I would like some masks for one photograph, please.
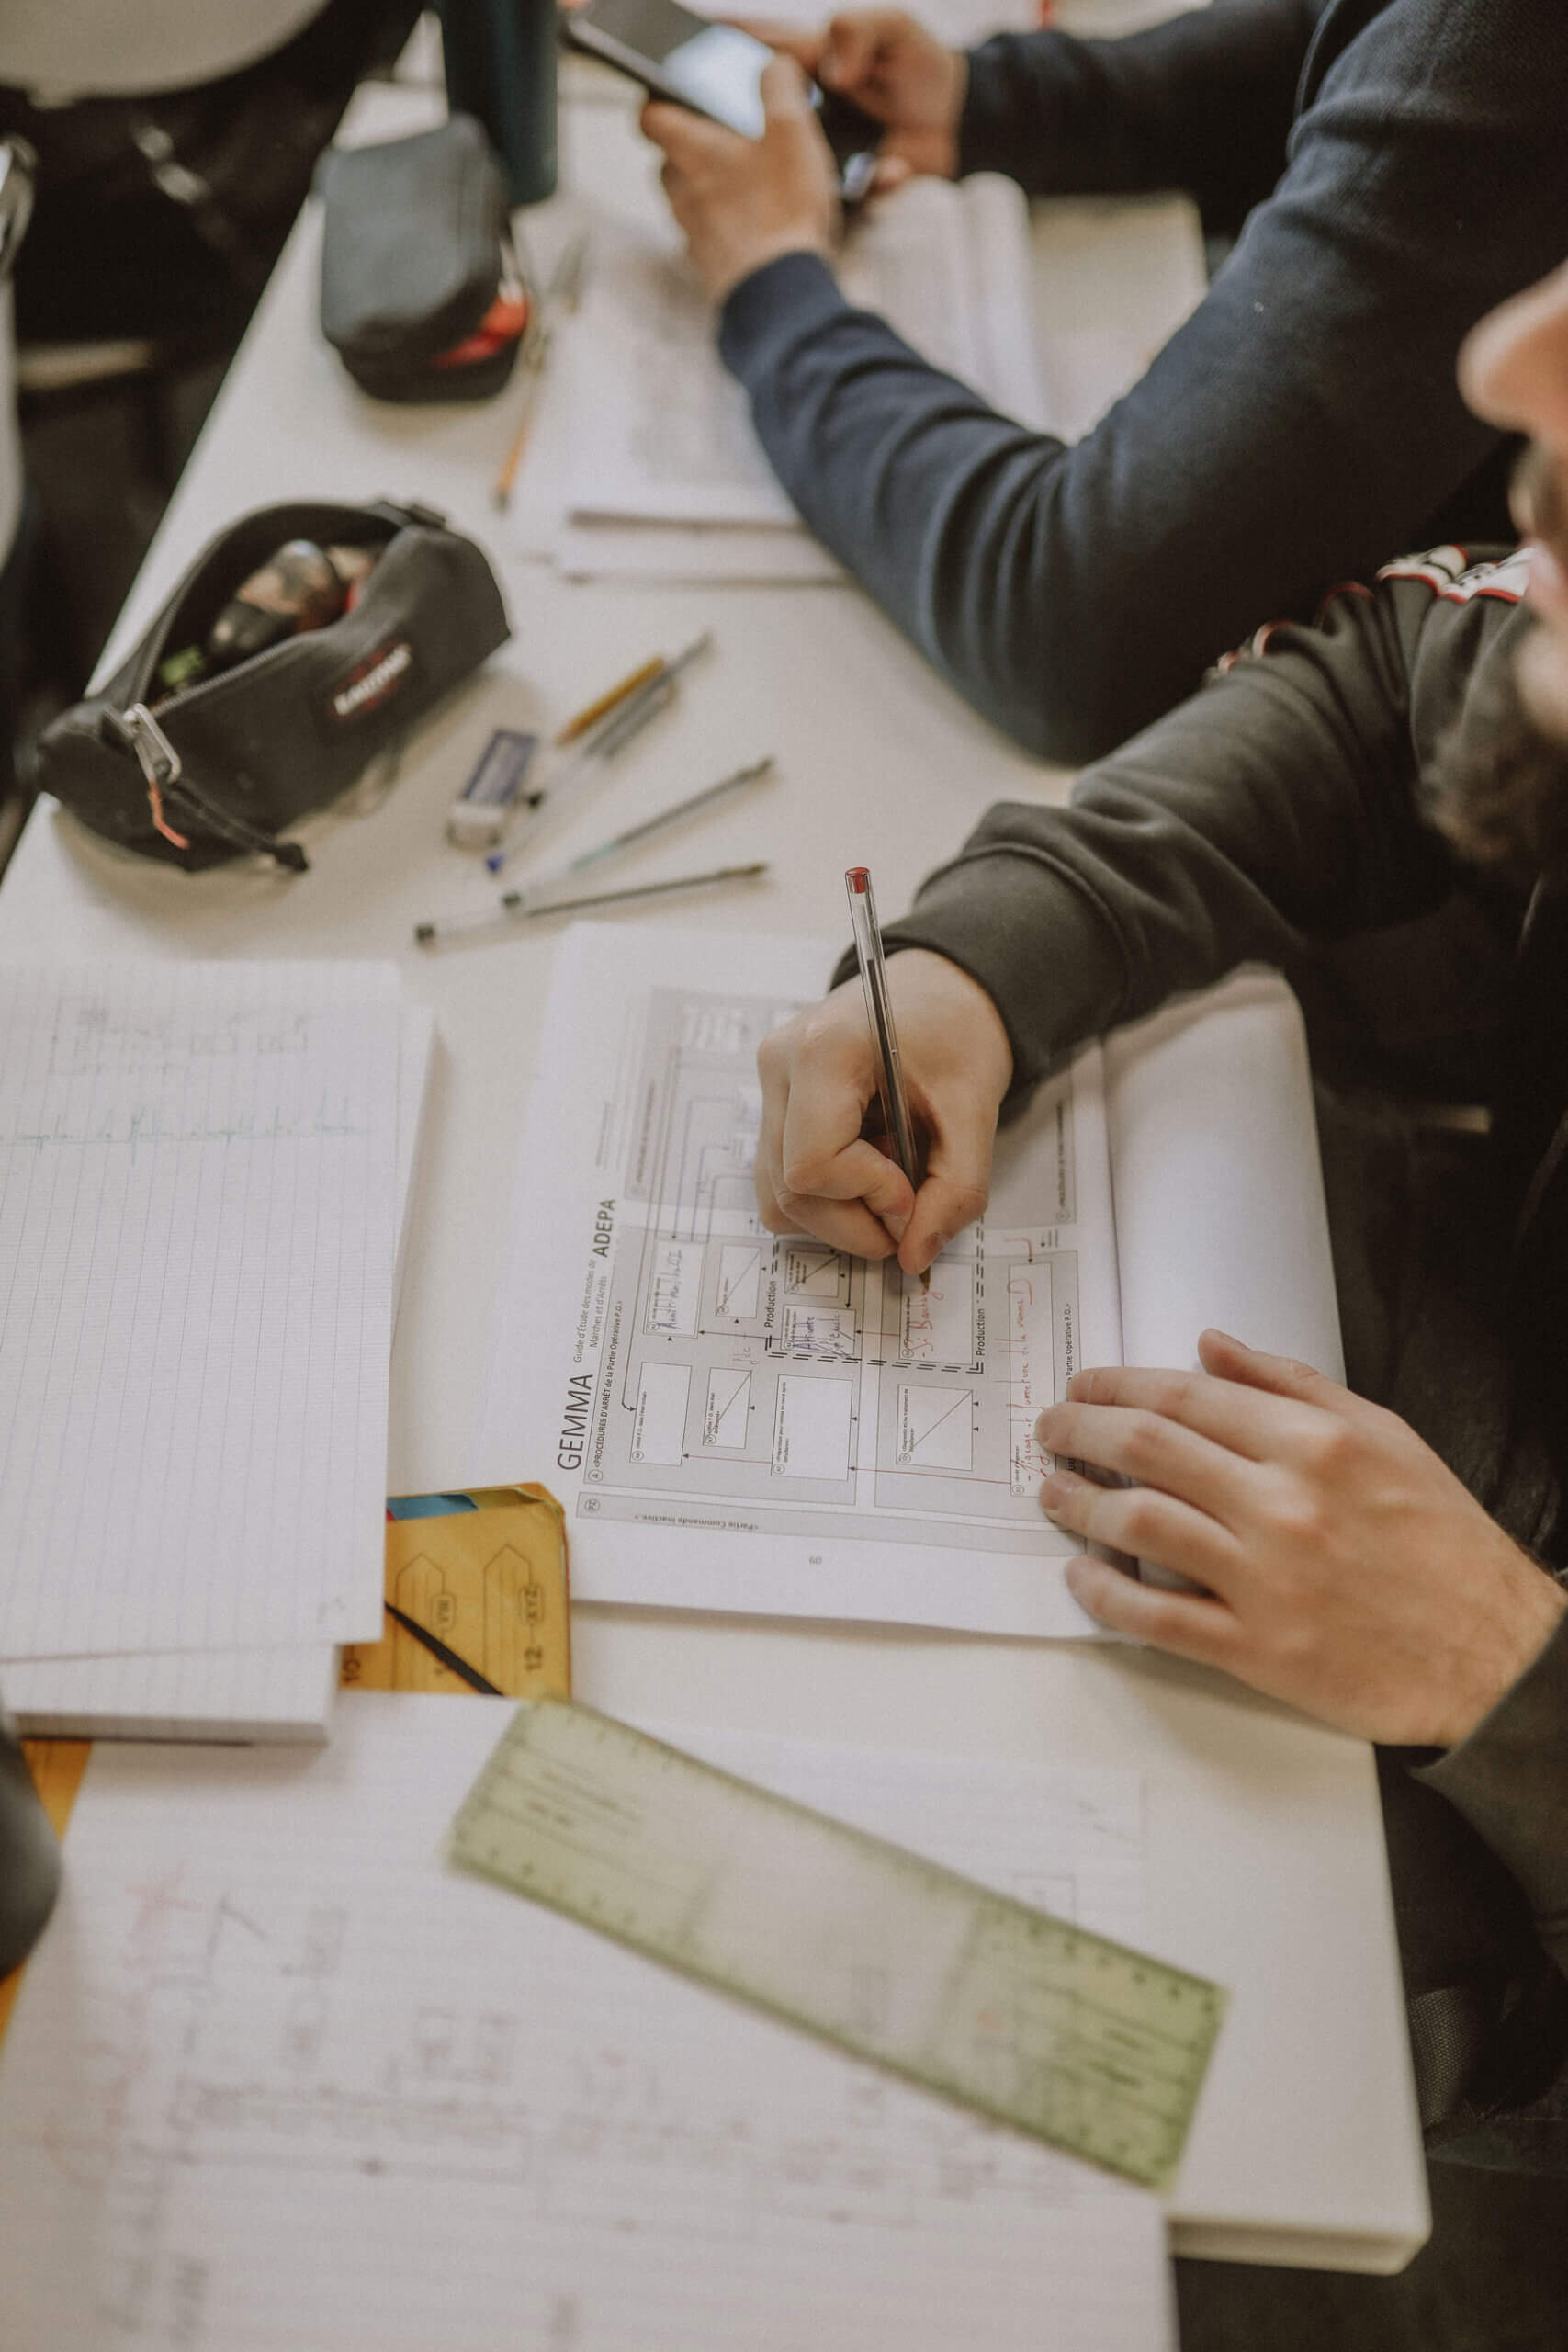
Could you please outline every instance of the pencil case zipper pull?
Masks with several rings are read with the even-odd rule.
[[[153,828],[175,848],[189,848],[189,840],[170,823],[167,803],[172,800],[186,804],[209,830],[251,853],[266,856],[288,871],[308,871],[309,861],[299,844],[282,842],[248,824],[245,820],[209,800],[186,774],[180,755],[146,704],[135,703],[123,711],[106,711],[103,718],[110,734],[137,759],[145,781]]]

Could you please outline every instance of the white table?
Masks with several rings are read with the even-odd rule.
[[[393,1371],[389,1484],[401,1492],[459,1486],[469,1476],[491,1309],[552,948],[542,934],[431,959],[411,945],[412,923],[451,901],[458,858],[443,842],[444,809],[494,726],[558,721],[635,661],[714,626],[719,645],[708,673],[579,823],[583,842],[761,752],[776,754],[784,781],[703,830],[700,863],[767,854],[773,874],[751,897],[698,899],[642,920],[839,934],[843,866],[874,855],[883,906],[893,910],[994,797],[1055,797],[1064,786],[987,729],[852,589],[662,590],[561,585],[548,570],[511,560],[487,494],[512,429],[513,403],[398,411],[358,397],[315,329],[319,223],[310,209],[289,245],[133,593],[116,643],[123,645],[205,538],[244,508],[281,497],[407,494],[442,509],[491,548],[506,585],[515,634],[479,684],[422,734],[386,804],[368,820],[333,815],[305,828],[312,871],[291,881],[247,869],[190,878],[117,855],[46,805],[30,820],[0,893],[0,952],[7,960],[104,956],[396,956],[412,996],[434,1007],[441,1044]],[[1400,2267],[1428,2227],[1371,1752],[1203,1672],[1118,1646],[1043,1645],[594,1608],[579,1611],[574,1634],[578,1692],[597,1706],[871,1744],[1044,1762],[1135,1764],[1147,1781],[1150,1944],[1234,1987],[1233,2006],[1170,2211],[1176,2251],[1376,2270]],[[565,127],[569,177],[605,204],[645,200],[627,109],[598,102],[574,109]],[[1066,225],[1055,295],[1082,318],[1095,274],[1093,220],[1079,211]],[[1101,284],[1093,300],[1117,326],[1170,291],[1158,246],[1153,280],[1125,277],[1119,319]],[[377,136],[418,125],[430,100],[409,90],[367,97]]]

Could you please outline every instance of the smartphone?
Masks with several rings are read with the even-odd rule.
[[[562,31],[569,42],[626,74],[654,95],[685,106],[746,137],[759,138],[765,125],[759,79],[773,52],[763,43],[735,27],[715,23],[670,0],[584,0],[561,11]],[[847,182],[869,177],[869,164],[851,162],[872,155],[883,128],[857,108],[836,98],[824,109],[822,92],[813,84],[812,97]]]

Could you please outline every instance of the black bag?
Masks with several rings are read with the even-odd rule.
[[[309,865],[302,848],[276,837],[303,814],[329,804],[511,634],[499,589],[482,551],[424,508],[383,503],[357,506],[302,502],[254,511],[219,535],[194,563],[131,654],[103,689],[55,718],[39,740],[37,780],[90,829],[123,847],[194,871],[254,853],[296,871]],[[232,668],[157,699],[159,666],[184,648],[200,644],[235,590],[291,538],[379,549],[351,610],[327,626],[292,636]]]
[[[487,398],[503,388],[515,363],[523,323],[520,286],[513,326],[499,347],[488,349],[479,332],[505,281],[515,274],[507,240],[508,213],[502,171],[479,123],[460,113],[434,130],[383,144],[327,152],[316,174],[324,206],[321,306],[321,328],[357,383],[380,399],[407,401]],[[468,339],[479,339],[477,355],[454,357]]]

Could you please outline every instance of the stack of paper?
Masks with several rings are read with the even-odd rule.
[[[26,1729],[243,1737],[323,1730],[338,1642],[379,1634],[389,1369],[400,1199],[411,1180],[432,1030],[425,1016],[407,1026],[392,967],[382,964],[169,964],[0,969],[0,1237],[9,1277],[0,1302],[0,1691]]]
[[[194,2345],[345,2352],[491,2352],[502,2343],[565,2352],[865,2352],[865,2348],[1171,2352],[1175,2336],[1157,2199],[899,2083],[502,1890],[443,1868],[443,1834],[510,1712],[508,1702],[365,1694],[340,1709],[331,1747],[304,1758],[265,1751],[96,1750],[75,1810],[61,1908],[26,1976],[0,2070],[0,2295],[8,2344],[165,2352]],[[1132,1772],[1038,1770],[682,1732],[709,1759],[1116,1937],[1141,1934],[1142,1789]]]

